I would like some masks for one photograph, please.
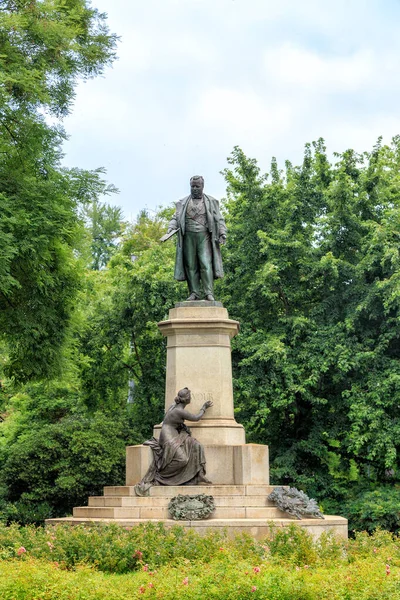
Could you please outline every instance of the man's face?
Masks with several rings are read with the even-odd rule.
[[[191,188],[191,196],[196,199],[198,199],[202,198],[203,194],[204,184],[201,180],[194,180],[193,182],[192,180],[190,184]]]

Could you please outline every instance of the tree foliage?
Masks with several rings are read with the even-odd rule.
[[[88,494],[100,494],[102,485],[122,483],[126,444],[141,442],[150,436],[154,425],[162,420],[164,405],[165,367],[165,344],[157,329],[157,322],[165,318],[169,309],[179,298],[179,285],[172,280],[174,253],[174,244],[159,245],[159,239],[166,229],[170,211],[162,211],[153,217],[141,212],[136,223],[126,230],[119,249],[106,269],[98,271],[88,269],[75,303],[73,318],[70,323],[68,343],[63,346],[64,360],[67,364],[63,379],[17,385],[8,380],[0,390],[0,414],[5,416],[0,425],[0,517],[21,522],[41,521],[51,515],[61,515],[70,512],[73,506],[85,502]],[[129,383],[134,390],[128,404]]]
[[[7,341],[9,348],[9,373],[21,379],[46,376],[57,370],[60,362],[60,353],[81,275],[75,254],[83,232],[78,208],[93,192],[104,193],[108,188],[97,173],[89,173],[75,169],[69,171],[60,167],[61,145],[65,135],[58,119],[69,112],[74,96],[74,87],[78,79],[96,75],[113,60],[116,38],[108,32],[104,17],[84,0],[10,0],[3,3],[0,12],[0,295],[0,334]]]
[[[229,234],[225,263],[227,275],[221,288],[225,303],[232,317],[241,320],[241,332],[234,342],[235,394],[239,420],[244,423],[251,441],[270,444],[273,482],[294,482],[318,497],[341,495],[352,486],[399,480],[398,440],[400,423],[399,394],[399,344],[400,292],[399,283],[400,139],[395,137],[391,146],[376,145],[372,152],[359,155],[350,150],[336,155],[334,165],[328,161],[322,140],[306,147],[303,164],[297,168],[288,163],[284,172],[279,170],[273,159],[269,176],[262,176],[255,160],[248,158],[236,147],[224,172],[228,185],[227,218]]]
[[[161,420],[164,406],[165,372],[166,353],[164,344],[156,324],[166,317],[169,309],[179,298],[179,285],[172,278],[174,255],[174,244],[160,244],[159,239],[166,229],[170,211],[161,211],[151,218],[145,211],[140,214],[136,223],[126,231],[118,253],[112,258],[107,271],[96,274],[97,289],[88,301],[83,303],[88,307],[83,326],[77,334],[79,351],[81,359],[80,374],[85,401],[91,409],[103,409],[109,406],[120,406],[127,402],[129,381],[134,389],[131,411],[135,418],[135,426],[145,437],[150,435],[154,424]]]
[[[105,203],[101,203],[96,196],[91,203],[84,208],[83,214],[87,223],[90,242],[91,258],[92,256],[90,265],[92,269],[97,270],[106,267],[112,256],[118,250],[118,243],[122,233],[122,209]],[[113,192],[117,191],[111,185],[107,191]]]
[[[0,481],[4,491],[0,496],[0,512],[5,519],[23,522],[42,521],[45,517],[65,515],[74,506],[86,503],[88,495],[101,495],[103,485],[120,484],[124,479],[125,457],[125,444],[140,442],[133,434],[126,412],[114,413],[88,412],[80,397],[78,387],[61,382],[27,385],[24,390],[10,398],[6,408],[8,415],[0,432],[0,461],[2,465]]]
[[[109,33],[105,16],[90,6],[86,0],[5,0],[0,10],[0,105],[3,113],[2,124],[7,123],[7,117],[13,125],[12,115],[17,115],[36,114],[39,107],[59,116],[68,114],[74,95],[74,89],[78,79],[90,77],[100,74],[106,65],[111,63],[115,56],[115,48],[116,36]]]

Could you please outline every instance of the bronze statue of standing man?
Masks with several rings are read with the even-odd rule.
[[[201,287],[206,301],[214,301],[214,279],[223,278],[223,270],[220,246],[226,242],[226,225],[220,212],[218,200],[209,195],[204,194],[204,180],[202,176],[193,176],[190,180],[190,195],[176,202],[176,211],[169,225],[167,235],[162,240],[166,239],[176,232],[178,235],[174,278],[179,281],[187,280],[189,291],[188,301],[200,300],[202,296]]]

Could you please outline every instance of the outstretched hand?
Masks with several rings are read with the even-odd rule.
[[[213,406],[213,402],[212,401],[208,401],[204,403],[202,408],[205,410],[212,406]]]

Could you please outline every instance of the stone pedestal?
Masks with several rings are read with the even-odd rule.
[[[227,312],[220,303],[194,302],[179,304],[169,312],[169,319],[158,324],[167,341],[166,409],[170,406],[179,390],[187,386],[192,392],[192,403],[187,410],[197,413],[205,401],[212,400],[214,404],[199,423],[188,423],[194,435],[204,446],[207,476],[214,485],[200,486],[155,486],[150,488],[148,497],[137,497],[133,486],[143,478],[152,460],[152,451],[147,445],[131,446],[126,449],[126,486],[104,487],[104,496],[90,497],[88,506],[74,508],[73,517],[46,520],[48,524],[67,523],[73,525],[85,523],[118,523],[127,529],[148,521],[163,521],[168,527],[176,524],[204,533],[212,529],[226,532],[230,535],[245,532],[258,539],[263,539],[277,528],[286,527],[294,523],[305,528],[316,537],[328,531],[347,538],[347,519],[335,516],[325,516],[325,520],[311,519],[297,520],[282,512],[267,499],[274,488],[269,485],[268,447],[256,444],[245,444],[244,428],[234,420],[230,339],[239,331],[239,322],[229,319]],[[179,494],[188,495],[201,493],[213,495],[216,509],[211,518],[199,521],[171,521],[168,509],[169,500]],[[159,436],[161,424],[154,428],[154,436]]]
[[[186,386],[192,391],[192,402],[186,409],[194,413],[198,412],[205,401],[212,400],[214,406],[208,410],[202,420],[197,423],[188,423],[196,439],[204,445],[245,445],[245,434],[243,426],[237,423],[234,417],[230,339],[239,332],[239,322],[229,319],[227,311],[220,303],[198,302],[186,302],[178,305],[169,311],[169,319],[158,324],[161,334],[167,337],[167,358],[165,404],[166,411],[172,403],[178,391]],[[158,437],[162,425],[157,425],[154,429],[154,436]]]

